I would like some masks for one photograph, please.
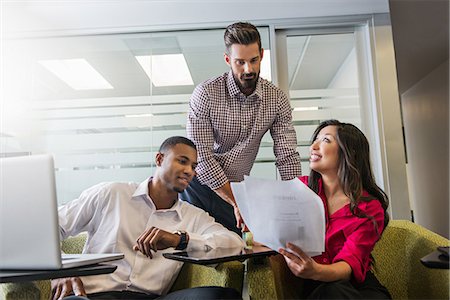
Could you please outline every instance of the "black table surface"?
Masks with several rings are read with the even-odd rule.
[[[0,270],[0,283],[19,282],[51,279],[69,277],[84,276],[104,274],[112,273],[116,270],[117,266],[105,264],[96,264],[92,265],[73,268],[53,270]]]
[[[207,252],[203,251],[185,251],[169,253],[163,253],[163,257],[170,259],[189,263],[205,265],[221,263],[231,261],[242,261],[249,258],[253,258],[270,256],[278,254],[277,252],[267,247],[258,245],[250,248],[225,248],[213,249]]]
[[[422,264],[429,268],[448,269],[449,269],[449,261],[448,257],[446,258],[442,253],[437,250],[436,250],[421,258],[420,260]]]

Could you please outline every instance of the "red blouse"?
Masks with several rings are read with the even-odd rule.
[[[380,202],[375,199],[368,202],[360,202],[358,205],[359,210],[369,216],[373,216],[378,226],[378,234],[371,219],[365,218],[359,218],[351,214],[349,203],[337,211],[330,216],[328,212],[327,201],[322,185],[322,181],[319,181],[319,195],[323,202],[325,210],[326,225],[325,242],[325,252],[318,256],[312,258],[317,262],[323,264],[329,264],[341,261],[347,262],[352,267],[352,275],[356,282],[360,283],[365,280],[366,273],[370,268],[371,259],[370,254],[379,238],[384,228],[384,211]],[[298,177],[303,183],[308,184],[308,176]],[[372,197],[365,191],[363,191],[363,196],[368,197]]]

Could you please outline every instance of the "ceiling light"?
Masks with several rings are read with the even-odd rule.
[[[109,89],[113,89],[113,86],[84,59],[66,59],[62,60],[43,60],[38,62],[75,90],[90,90]]]
[[[185,58],[183,54],[166,54],[164,55],[156,55],[136,56],[136,58],[152,82],[155,87],[170,86],[179,86],[192,85],[194,84],[188,67]]]

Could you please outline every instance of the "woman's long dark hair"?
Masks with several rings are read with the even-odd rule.
[[[346,196],[350,198],[350,210],[353,215],[362,218],[370,218],[373,222],[376,230],[378,233],[378,227],[373,217],[365,214],[357,208],[358,204],[362,201],[369,201],[375,198],[380,202],[385,212],[384,224],[385,228],[389,220],[387,209],[389,202],[388,197],[384,191],[376,184],[372,171],[370,161],[369,144],[364,134],[354,125],[347,123],[342,123],[336,120],[329,120],[321,122],[313,134],[311,143],[315,141],[320,130],[328,126],[336,126],[337,130],[336,139],[339,146],[339,159],[338,176],[341,185]],[[311,189],[317,193],[319,188],[319,180],[321,176],[318,172],[311,170],[308,184]],[[362,196],[363,189],[365,190],[373,197],[367,198]]]

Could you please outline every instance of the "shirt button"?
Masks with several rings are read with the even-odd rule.
[[[323,262],[326,263],[328,262],[328,259],[327,258],[323,258]]]

